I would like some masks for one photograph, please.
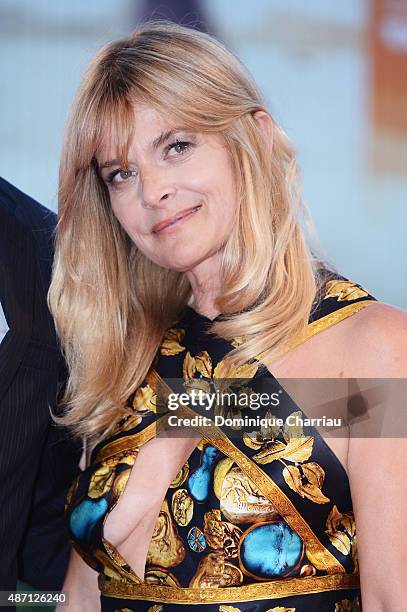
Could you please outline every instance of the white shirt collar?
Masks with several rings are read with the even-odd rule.
[[[9,329],[9,328],[2,306],[0,301],[0,342],[2,341]]]

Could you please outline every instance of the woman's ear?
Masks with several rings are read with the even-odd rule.
[[[258,110],[253,113],[253,117],[260,127],[263,133],[264,137],[269,144],[270,150],[270,154],[273,147],[273,133],[274,131],[273,126],[273,122],[269,114],[263,110]]]

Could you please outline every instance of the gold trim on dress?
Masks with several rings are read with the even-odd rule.
[[[280,357],[303,343],[316,334],[323,331],[337,323],[354,314],[371,304],[378,304],[377,300],[365,300],[363,301],[350,304],[324,316],[308,325],[303,333],[298,337],[293,338],[277,356]],[[256,356],[256,360],[262,361],[262,356],[265,351]]]
[[[255,601],[263,600],[267,601],[283,597],[316,593],[334,590],[360,588],[359,576],[348,574],[336,574],[332,575],[304,577],[305,578],[279,579],[236,587],[212,588],[184,588],[153,585],[145,583],[136,584],[106,579],[103,575],[99,575],[98,582],[102,594],[108,597],[120,598],[134,600],[144,600],[159,603],[167,603],[176,602],[180,604],[218,604],[234,602]]]
[[[169,414],[166,414],[146,427],[141,431],[131,435],[125,436],[103,446],[97,455],[93,463],[97,463],[124,451],[127,451],[142,446],[158,434],[166,429]]]
[[[365,300],[362,302],[352,303],[321,318],[309,324],[304,334],[305,340],[319,332],[324,330],[338,322],[354,314],[370,304],[378,304],[377,300]]]

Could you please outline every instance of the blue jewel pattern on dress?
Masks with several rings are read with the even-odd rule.
[[[88,499],[83,500],[80,504],[73,509],[71,513],[69,522],[71,531],[75,538],[91,543],[93,529],[97,523],[105,514],[108,508],[108,501],[104,498],[102,498],[96,501]]]
[[[216,447],[212,446],[206,446],[202,452],[201,464],[189,478],[188,483],[188,489],[192,497],[198,502],[204,502],[208,497],[210,492],[211,476],[215,461],[218,451]]]
[[[284,576],[293,571],[301,559],[303,546],[300,537],[282,520],[274,523],[262,524],[252,529],[243,536],[240,551],[240,558],[243,565],[248,572],[260,578],[279,578]]]
[[[197,527],[193,527],[189,530],[187,538],[188,542],[191,549],[196,552],[201,552],[205,549],[207,545],[205,537],[202,531]]]

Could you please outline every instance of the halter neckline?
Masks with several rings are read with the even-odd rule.
[[[190,306],[186,304],[186,311],[190,313],[191,316],[195,318],[199,320],[199,319],[203,321],[208,322],[211,324],[219,320],[223,317],[223,314],[221,313],[214,318],[215,319],[210,319],[210,318],[200,313]]]

